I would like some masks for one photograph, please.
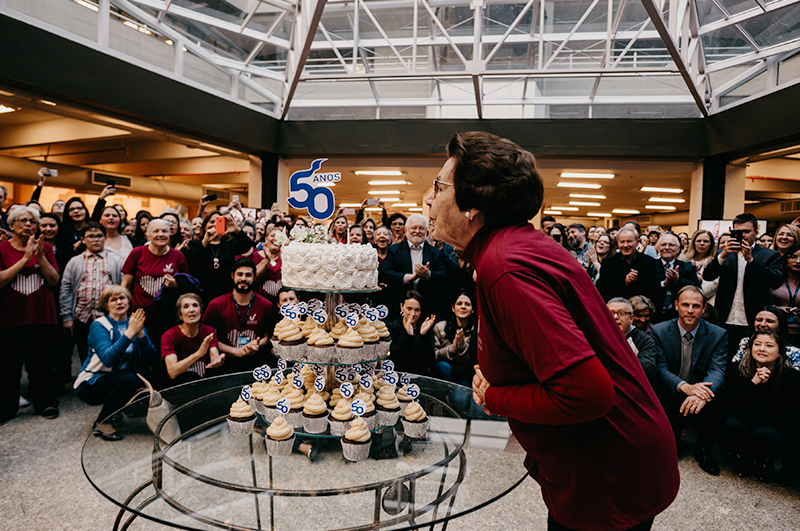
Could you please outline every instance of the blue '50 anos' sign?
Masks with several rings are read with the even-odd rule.
[[[288,204],[294,208],[301,209],[307,209],[309,215],[316,220],[323,220],[332,216],[335,210],[335,201],[333,191],[319,184],[340,182],[341,178],[341,172],[317,173],[327,158],[313,160],[310,169],[296,171],[290,176]]]

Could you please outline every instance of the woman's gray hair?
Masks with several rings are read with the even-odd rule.
[[[193,238],[194,234],[194,230],[191,222],[190,220],[181,218],[180,221],[180,225],[185,225],[189,228],[190,234]]]
[[[38,210],[34,208],[29,206],[19,205],[13,205],[8,212],[7,222],[9,227],[13,225],[20,216],[26,213],[31,215],[34,219],[37,224],[40,222],[40,214]]]
[[[168,230],[169,230],[169,222],[163,219],[155,218],[148,223],[146,236],[149,238],[152,231],[156,226],[162,226]]]

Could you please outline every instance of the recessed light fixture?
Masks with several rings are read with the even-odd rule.
[[[582,173],[564,172],[559,174],[563,178],[583,178],[606,179],[613,179],[615,176],[615,174],[593,173]]]
[[[607,199],[605,195],[590,194],[576,193],[572,193],[568,196],[572,198],[594,199],[598,199],[602,200]]]
[[[555,210],[545,210],[542,212],[546,215],[561,215],[562,213],[561,211]]]
[[[664,193],[683,193],[684,191],[683,189],[673,188],[648,187],[647,187],[641,187],[641,191],[645,192]]]
[[[99,12],[99,10],[98,6],[91,3],[85,0],[75,0],[75,4],[76,3],[95,12]]]
[[[402,176],[404,172],[396,170],[358,170],[354,172],[356,175],[379,176]]]
[[[15,108],[7,106],[0,104],[0,114],[13,112],[17,110]]]
[[[382,212],[382,209],[379,207],[368,207],[364,209],[367,212]]]
[[[613,212],[611,213],[618,214],[630,214],[635,215],[640,214],[640,210],[628,209],[615,209],[611,211]]]
[[[123,24],[133,29],[138,31],[139,30],[139,26],[136,24],[132,22],[128,21],[124,21]]]
[[[646,209],[657,210],[676,210],[676,207],[668,205],[646,205],[645,207]]]
[[[562,206],[554,206],[550,208],[554,209],[552,210],[567,211],[577,211],[580,209],[576,207]]]
[[[56,106],[57,104],[53,102],[46,100],[39,100],[39,104],[40,103],[50,106]]]
[[[670,198],[654,197],[650,197],[649,201],[652,202],[656,202],[677,203],[684,203],[685,201],[684,199],[678,198]]]
[[[341,208],[360,208],[362,204],[358,203],[340,203],[339,206]]]
[[[570,205],[579,206],[588,206],[595,207],[600,206],[600,203],[594,202],[571,201],[570,201],[569,202]]]
[[[412,207],[407,209],[410,211],[415,212],[422,212],[423,210],[423,208],[421,207]]]
[[[588,218],[589,217],[611,217],[611,214],[607,213],[594,213],[591,212],[587,213]]]
[[[396,185],[409,185],[413,183],[403,180],[374,180],[367,183],[371,186]],[[360,174],[357,171],[356,174]]]
[[[371,190],[367,192],[370,195],[395,195],[400,194],[400,190]]]
[[[395,203],[390,206],[395,207],[402,208],[411,207],[415,207],[418,205],[415,203]]]
[[[174,44],[172,40],[168,39],[166,41],[165,39],[165,44],[166,44],[170,46],[172,46]]]
[[[395,201],[399,201],[401,199],[398,197],[388,197],[386,198],[380,198],[380,202],[381,201],[386,203]]]
[[[597,189],[601,188],[601,184],[587,183],[578,183],[560,182],[556,185],[559,187],[570,188],[593,189]]]

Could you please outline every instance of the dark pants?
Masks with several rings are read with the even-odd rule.
[[[570,528],[564,526],[555,521],[552,516],[548,513],[548,531],[575,531]],[[649,531],[652,527],[654,519],[650,519],[650,520],[637,525],[628,529],[628,531]]]
[[[53,386],[55,353],[60,332],[57,325],[25,325],[17,327],[0,329],[0,344],[3,354],[3,368],[0,372],[0,404],[3,419],[11,418],[18,412],[23,363],[28,374],[29,386],[29,397],[36,412],[40,414],[48,407],[58,407],[58,402],[54,395]]]
[[[721,427],[723,439],[735,451],[741,451],[747,456],[755,458],[774,459],[785,449],[785,436],[783,430],[775,426],[769,425],[754,426],[742,418],[734,416],[727,416],[722,420]]]
[[[143,383],[133,371],[120,371],[105,374],[96,379],[91,385],[84,383],[76,390],[76,394],[81,400],[90,405],[99,405],[103,406],[96,420],[97,423],[101,423],[115,412],[123,407],[136,393],[140,389],[145,387]]]
[[[76,319],[73,322],[73,338],[78,351],[81,363],[83,364],[88,356],[88,337],[92,321],[84,323]]]
[[[686,397],[683,393],[679,392],[668,396],[660,395],[659,399],[672,428],[676,443],[680,441],[683,427],[693,421],[697,436],[697,444],[699,448],[709,448],[713,446],[715,430],[720,418],[722,411],[720,396],[718,395],[704,406],[700,412],[696,414],[691,413],[685,417],[679,410]]]
[[[724,327],[728,333],[728,363],[730,364],[738,349],[739,344],[742,338],[749,337],[752,332],[750,327],[737,326],[724,324]]]

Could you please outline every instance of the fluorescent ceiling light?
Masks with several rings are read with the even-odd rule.
[[[39,100],[40,103],[50,106],[56,106],[57,104],[53,102],[46,100]]]
[[[576,193],[572,193],[568,196],[572,198],[594,199],[598,199],[602,200],[607,198],[605,195],[590,194]]]
[[[364,209],[367,212],[382,212],[382,209],[379,207],[368,207]]]
[[[595,207],[600,206],[600,203],[594,202],[571,201],[570,201],[569,202],[570,205],[579,206],[588,206]]]
[[[676,210],[676,207],[668,205],[646,205],[645,207],[646,209],[657,210]]]
[[[76,3],[95,12],[99,12],[99,9],[97,5],[92,4],[89,2],[85,0],[75,0],[75,4]]]
[[[390,206],[394,207],[415,207],[418,205],[415,203],[395,203]]]
[[[554,209],[552,210],[567,211],[577,211],[580,209],[576,207],[560,206],[554,206],[550,208]]]
[[[367,183],[371,186],[394,185],[409,185],[413,183],[403,180],[374,180]],[[356,174],[360,174],[357,171]]]
[[[341,208],[360,208],[362,204],[358,203],[340,203],[339,206]]]
[[[593,189],[597,189],[601,188],[601,184],[587,183],[578,183],[560,182],[556,185],[559,187],[570,188]]]
[[[123,24],[133,29],[138,31],[139,30],[139,26],[136,24],[132,22],[128,21],[124,21]]]
[[[417,212],[422,212],[423,210],[423,208],[421,207],[412,207],[407,209],[410,211]]]
[[[544,210],[543,213],[547,215],[561,215],[562,213],[561,211],[553,210]]]
[[[395,195],[400,194],[400,190],[371,190],[367,192],[370,195]]]
[[[7,106],[0,104],[0,114],[13,112],[17,110],[15,108]]]
[[[649,187],[641,187],[641,191],[645,192],[666,193],[683,193],[684,191],[683,189],[675,188],[671,188]]]
[[[403,172],[396,170],[380,170],[382,171],[374,170],[376,171],[368,170],[359,170],[354,172],[357,175],[385,176],[402,176]]]
[[[670,198],[654,197],[650,197],[649,201],[652,202],[656,202],[677,203],[684,203],[685,201],[684,199],[678,198]]]
[[[593,173],[582,173],[564,172],[559,174],[563,178],[583,178],[606,179],[613,179],[615,176],[615,174]]]
[[[613,212],[611,213],[618,214],[630,214],[635,215],[640,214],[640,210],[628,209],[615,209],[611,211]]]
[[[589,217],[611,217],[611,214],[607,213],[592,213],[591,212],[587,213],[588,218]]]
[[[398,197],[388,197],[386,198],[380,198],[380,202],[381,201],[386,203],[395,201],[399,201],[401,199]]]

